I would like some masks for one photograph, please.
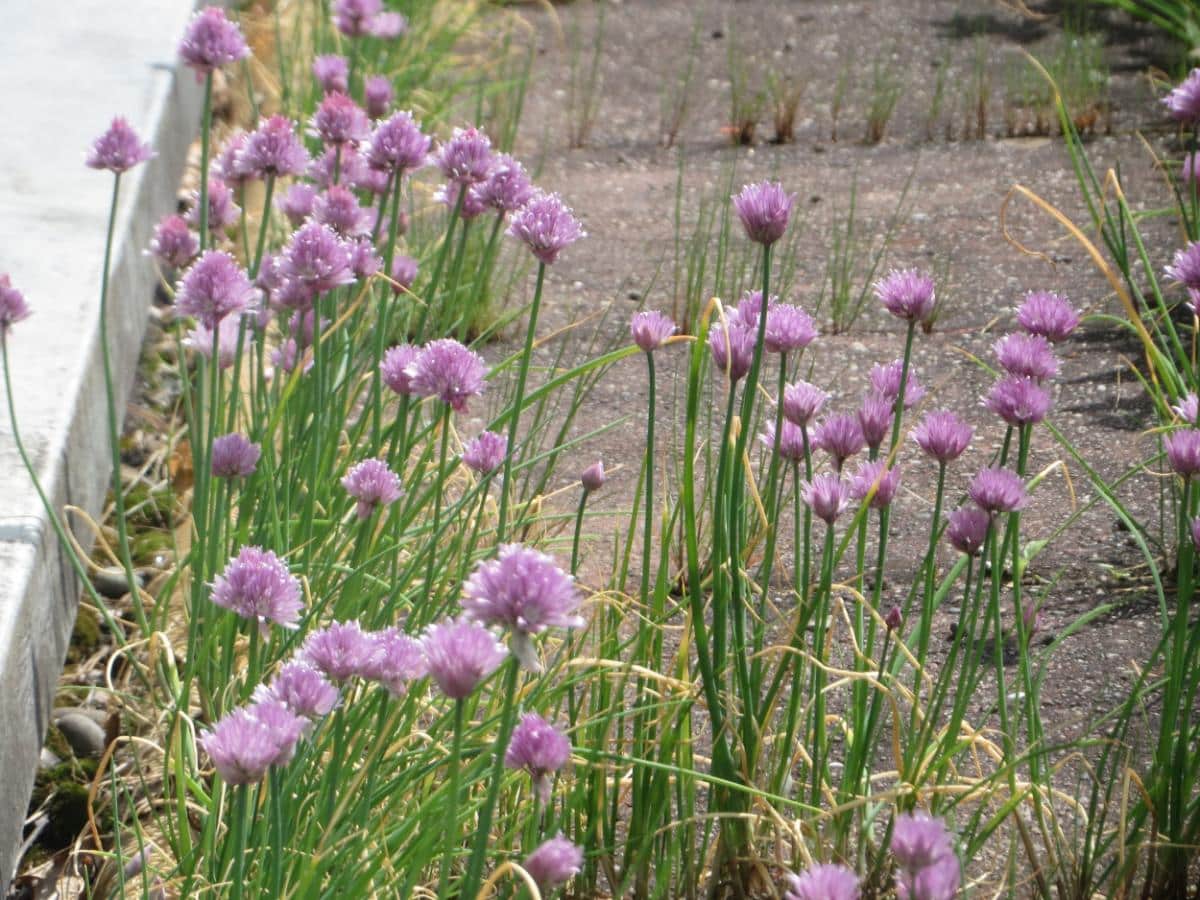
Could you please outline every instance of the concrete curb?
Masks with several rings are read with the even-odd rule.
[[[33,316],[15,326],[8,339],[18,421],[24,441],[47,494],[58,510],[68,503],[98,515],[110,478],[98,325],[99,287],[113,176],[84,168],[84,151],[114,115],[122,115],[157,149],[157,158],[123,176],[110,288],[109,329],[119,394],[127,397],[132,385],[148,307],[158,275],[143,253],[157,219],[172,211],[189,144],[198,128],[202,94],[191,72],[180,64],[175,50],[195,0],[77,0],[69,10],[37,0],[14,0],[5,11],[6,29],[0,29],[0,68],[5,76],[8,127],[0,133],[0,268],[27,297]],[[7,894],[44,732],[76,612],[79,588],[19,459],[0,392],[0,692],[0,897]]]

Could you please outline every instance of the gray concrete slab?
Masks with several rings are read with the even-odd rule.
[[[159,217],[172,209],[187,150],[199,123],[201,95],[192,72],[179,64],[175,49],[195,3],[191,0],[75,0],[67,5],[34,0],[5,0],[0,18],[0,72],[4,82],[5,128],[0,130],[0,268],[26,296],[33,315],[15,327],[8,340],[20,430],[43,484],[56,507],[69,503],[98,513],[109,477],[98,325],[99,283],[113,177],[84,167],[84,152],[115,115],[122,115],[157,149],[157,158],[123,176],[110,296],[110,335],[121,396],[130,391],[156,274],[142,252]],[[78,588],[18,457],[0,395],[0,706],[0,895],[7,893],[38,754],[76,609]]]

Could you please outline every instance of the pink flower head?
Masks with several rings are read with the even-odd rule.
[[[364,85],[364,95],[366,110],[371,119],[380,119],[387,115],[394,97],[394,92],[391,81],[386,75],[373,75],[366,78]]]
[[[810,507],[816,516],[832,526],[841,513],[848,507],[850,498],[846,487],[836,474],[826,473],[815,476],[811,481],[801,482],[801,497],[805,504]]]
[[[806,348],[818,335],[815,325],[810,315],[799,307],[790,304],[777,303],[768,307],[764,346],[770,352],[783,353]]]
[[[253,784],[261,781],[268,770],[279,759],[289,757],[304,727],[303,720],[293,717],[295,721],[280,724],[281,716],[259,717],[253,707],[240,707],[221,719],[209,730],[202,733],[198,741],[201,747],[210,758],[219,775],[229,785]]]
[[[873,450],[878,448],[887,438],[891,430],[894,417],[893,412],[894,401],[875,391],[870,391],[864,398],[857,414],[859,424],[866,445]]]
[[[390,505],[402,495],[399,477],[389,469],[385,462],[376,458],[368,458],[354,465],[342,479],[341,484],[346,491],[357,500],[356,514],[359,519],[367,519],[380,505]]]
[[[899,867],[907,872],[912,873],[933,865],[948,856],[953,856],[953,840],[943,820],[919,812],[914,814],[901,814],[897,816],[894,825],[890,849]]]
[[[806,426],[820,414],[829,398],[829,394],[804,380],[793,384],[786,385],[783,394],[783,412],[785,419],[798,426]]]
[[[369,32],[371,36],[385,40],[392,40],[398,38],[406,32],[408,27],[408,20],[400,12],[381,12],[369,21]]]
[[[236,359],[243,318],[239,316],[227,316],[220,321],[217,327],[217,363],[220,369],[224,370],[232,367]],[[211,360],[213,353],[213,330],[197,323],[185,336],[184,345],[206,359]]]
[[[261,685],[255,690],[254,697],[256,701],[273,700],[283,703],[297,715],[310,719],[327,715],[336,707],[340,699],[339,691],[317,669],[302,661],[293,661],[282,666],[268,685]]]
[[[349,65],[347,60],[344,56],[334,55],[320,55],[314,58],[312,65],[312,72],[314,77],[324,93],[347,93],[349,88]]]
[[[117,117],[112,120],[109,128],[94,141],[86,156],[86,165],[91,168],[120,174],[147,160],[153,158],[156,154],[148,143],[143,143],[124,117]]]
[[[553,264],[562,250],[586,235],[579,222],[557,194],[537,193],[512,217],[507,233],[524,242],[538,261],[545,265]]]
[[[317,194],[317,188],[308,183],[300,182],[290,186],[277,203],[279,209],[283,212],[293,227],[299,227],[312,212]]]
[[[1200,414],[1200,402],[1195,392],[1189,392],[1175,405],[1171,406],[1172,410],[1184,424],[1195,425]]]
[[[541,667],[529,638],[552,627],[565,628],[581,627],[585,622],[577,613],[579,598],[573,578],[562,571],[550,556],[518,544],[501,545],[497,558],[480,562],[464,586],[463,610],[468,618],[486,625],[497,625],[509,629],[513,636],[513,652],[527,669],[540,672]]]
[[[913,431],[913,438],[925,453],[942,463],[948,463],[958,458],[965,450],[969,444],[974,430],[952,412],[947,410],[937,410],[926,414]]]
[[[261,632],[266,636],[268,623],[273,623],[294,630],[303,604],[300,582],[290,572],[286,563],[271,551],[254,546],[245,546],[227,565],[223,573],[217,576],[212,583],[211,599],[216,605],[229,610],[246,619],[258,622]]]
[[[420,354],[420,349],[410,344],[405,343],[389,348],[386,352],[380,368],[384,383],[395,393],[401,395],[411,395],[416,393],[412,386],[408,370]]]
[[[1038,423],[1044,420],[1051,406],[1050,394],[1032,378],[1016,376],[1009,376],[995,383],[984,402],[985,406],[1008,424],[1016,427]]]
[[[490,431],[483,431],[465,446],[461,457],[463,462],[469,469],[482,475],[487,475],[497,470],[503,463],[508,451],[508,442],[506,436]]]
[[[1026,332],[1043,336],[1052,343],[1058,343],[1066,339],[1079,324],[1080,317],[1065,298],[1053,292],[1042,291],[1028,293],[1017,312],[1018,323]]]
[[[373,646],[369,661],[359,674],[366,679],[378,682],[394,697],[402,696],[406,692],[408,684],[428,674],[428,665],[420,642],[404,634],[393,626],[368,635]]]
[[[357,37],[370,34],[371,25],[373,21],[382,11],[382,0],[337,0],[334,4],[333,19],[335,26],[340,32],[348,37]]]
[[[279,264],[280,272],[285,279],[302,284],[311,294],[318,294],[354,281],[350,249],[337,233],[327,226],[316,222],[311,222],[302,226],[293,234],[281,253]]]
[[[903,613],[898,605],[893,604],[889,609],[884,618],[885,624],[889,631],[897,631],[903,626]]]
[[[212,459],[211,466],[214,476],[227,478],[246,477],[254,473],[261,454],[260,444],[250,442],[246,436],[237,431],[214,439],[212,446]]]
[[[239,156],[239,167],[257,178],[264,178],[268,176],[294,176],[303,173],[310,163],[309,155],[295,129],[295,122],[281,115],[273,115],[266,119],[248,138]],[[291,194],[299,185],[294,185],[289,192]],[[305,185],[310,191],[312,187]]]
[[[282,702],[271,698],[267,698],[252,703],[247,709],[254,718],[267,727],[274,736],[278,745],[278,751],[271,764],[276,766],[285,765],[294,757],[295,746],[308,727],[308,721],[297,714]]]
[[[319,105],[310,122],[310,133],[319,137],[325,143],[334,147],[365,140],[370,135],[370,122],[365,112],[349,97],[342,93],[330,93],[325,96]]]
[[[365,156],[360,152],[355,144],[349,143],[329,147],[318,156],[312,159],[306,171],[307,177],[321,188],[326,188],[337,182],[354,185],[363,180],[369,168]]]
[[[12,326],[17,322],[27,318],[30,314],[27,304],[22,293],[12,286],[9,274],[0,272],[0,340],[4,339]]]
[[[431,139],[421,131],[420,127],[409,111],[398,111],[376,126],[366,150],[366,156],[369,166],[373,169],[390,172],[411,172],[424,166],[428,159]]]
[[[953,547],[962,553],[971,556],[978,554],[985,540],[990,522],[990,518],[987,512],[977,506],[962,506],[950,513],[947,526],[947,537]]]
[[[993,350],[1000,365],[1009,376],[1021,376],[1040,381],[1054,377],[1058,371],[1058,363],[1050,343],[1042,335],[1017,332],[1010,334],[993,344]]]
[[[676,333],[677,327],[674,321],[663,313],[656,311],[642,311],[635,314],[632,318],[630,328],[632,337],[636,345],[646,353],[650,353],[662,346],[666,340]]]
[[[176,307],[180,314],[194,317],[210,331],[225,317],[241,314],[256,303],[258,293],[243,270],[231,256],[223,251],[209,250],[186,272],[176,289]]]
[[[864,501],[873,489],[869,505],[875,509],[883,509],[891,505],[898,491],[901,475],[899,466],[888,468],[883,460],[864,462],[850,481],[849,493],[852,498],[859,501]]]
[[[936,305],[935,286],[932,277],[916,269],[894,270],[875,284],[874,289],[877,298],[892,315],[908,321],[928,321],[933,314]]]
[[[484,359],[454,339],[440,339],[428,343],[406,370],[412,392],[418,395],[437,398],[459,412],[465,412],[469,398],[482,394],[485,384],[484,380],[488,371]]]
[[[192,233],[183,217],[178,215],[170,215],[163,218],[156,227],[148,250],[163,267],[174,269],[183,269],[199,254],[199,241],[196,235]]]
[[[462,185],[478,184],[486,180],[491,170],[493,159],[490,140],[487,136],[472,126],[466,129],[455,128],[450,139],[441,146],[435,155],[434,160],[446,179]]]
[[[846,459],[862,451],[865,445],[865,439],[857,417],[849,414],[833,414],[818,423],[812,435],[812,445],[832,456],[836,470],[840,471]]]
[[[977,474],[968,489],[968,496],[982,509],[990,513],[1012,512],[1024,508],[1027,503],[1027,496],[1025,484],[1017,474],[1005,468],[985,468]]]
[[[455,182],[448,182],[435,191],[434,200],[445,205],[451,210],[458,208],[460,217],[466,221],[470,221],[487,212],[488,208],[479,196],[474,186],[468,185],[464,195],[463,186]],[[462,200],[460,205],[460,195],[462,195]]]
[[[591,493],[601,488],[607,480],[603,465],[602,460],[598,460],[584,469],[580,476],[580,480],[585,493]]]
[[[740,192],[732,198],[735,210],[750,240],[768,246],[776,242],[786,230],[795,199],[794,195],[786,193],[779,183],[764,181],[759,183],[744,186]]]
[[[763,309],[763,300],[761,290],[752,290],[744,292],[736,307],[733,318],[734,322],[757,333]],[[778,301],[778,297],[773,295],[768,300],[768,310],[774,307]]]
[[[422,639],[422,643],[431,676],[445,695],[458,701],[468,696],[497,669],[507,656],[507,650],[486,627],[462,617],[457,620],[450,619],[428,627]]]
[[[930,865],[914,872],[900,870],[896,876],[896,897],[900,900],[955,900],[958,896],[961,883],[961,873],[958,860],[952,853]]]
[[[886,364],[877,364],[872,367],[869,377],[873,389],[881,394],[894,404],[899,394],[900,383],[903,372],[903,360],[898,359]],[[926,389],[918,380],[915,368],[910,365],[905,380],[904,408],[908,409],[919,403],[925,397]]]
[[[356,278],[364,281],[372,277],[383,268],[383,260],[369,236],[360,236],[350,243],[350,267]]]
[[[708,333],[708,346],[715,366],[726,375],[730,382],[731,386],[747,374],[752,363],[753,359],[756,336],[752,330],[741,325],[732,320],[728,325],[718,322],[713,324]]]
[[[785,418],[779,433],[778,442],[778,452],[781,458],[790,461],[802,461],[805,457],[806,443],[804,430]],[[761,442],[773,452],[776,448],[776,430],[774,421],[767,421],[764,432],[760,437]]]
[[[522,164],[506,153],[494,154],[493,163],[486,180],[474,186],[473,190],[478,199],[486,206],[503,214],[516,212],[526,204],[534,195],[534,188]]]
[[[784,894],[784,900],[856,900],[860,897],[859,880],[854,872],[843,866],[834,864],[818,864],[811,867],[800,876],[788,875],[788,888]]]
[[[1167,266],[1164,271],[1166,276],[1176,282],[1181,283],[1190,289],[1200,288],[1200,241],[1190,243],[1184,248],[1176,251],[1171,265]]]
[[[207,227],[210,232],[220,233],[237,223],[242,211],[234,200],[233,192],[225,182],[213,176],[208,181],[207,201],[208,205]],[[196,228],[200,228],[200,198],[199,191],[193,191],[191,197],[191,206],[186,215],[188,224]]]
[[[198,80],[219,68],[246,57],[251,53],[237,24],[228,20],[224,10],[217,6],[209,6],[197,13],[189,23],[179,47],[179,53],[185,63],[196,71]]]
[[[227,184],[237,187],[241,187],[252,177],[252,173],[248,172],[241,163],[241,154],[249,138],[249,134],[239,129],[229,137],[221,151],[212,162],[209,172],[210,176],[218,178]]]
[[[334,621],[327,627],[310,633],[304,643],[299,655],[300,660],[316,668],[336,683],[341,683],[368,670],[375,647],[372,637],[361,629],[357,620],[341,623]]]
[[[550,799],[553,775],[569,762],[571,750],[570,740],[535,712],[523,716],[513,731],[505,756],[504,763],[510,769],[526,769],[532,777],[534,791],[544,806]]]
[[[332,185],[323,193],[317,196],[313,205],[312,216],[316,222],[326,225],[345,238],[352,238],[368,234],[371,228],[373,216],[371,210],[362,208],[353,192],[341,185]]]
[[[581,870],[583,859],[583,850],[560,834],[544,842],[527,857],[522,866],[534,880],[542,892],[547,892],[551,889],[567,881]]]
[[[392,261],[391,278],[394,283],[393,288],[398,292],[410,290],[419,272],[419,264],[415,258],[405,255],[399,255]]]
[[[1170,116],[1177,121],[1187,124],[1194,124],[1200,121],[1200,67],[1192,70],[1182,82],[1170,91],[1162,101]]]
[[[1191,427],[1177,430],[1167,435],[1164,439],[1165,450],[1168,462],[1173,471],[1187,479],[1200,473],[1200,430]]]

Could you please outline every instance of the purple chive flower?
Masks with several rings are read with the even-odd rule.
[[[281,253],[279,265],[282,277],[302,284],[311,293],[320,293],[354,281],[354,274],[351,268],[350,249],[337,233],[327,226],[313,221],[295,231]]]
[[[9,274],[0,272],[0,341],[5,338],[12,325],[28,317],[30,313],[23,294],[17,289],[12,286]]]
[[[1176,251],[1171,265],[1167,266],[1164,271],[1165,275],[1172,280],[1180,283],[1191,289],[1200,288],[1200,241],[1189,243],[1185,248]]]
[[[1017,474],[1005,468],[985,468],[977,474],[968,489],[968,495],[980,508],[989,513],[1012,512],[1023,508],[1027,503],[1027,496],[1025,484]]]
[[[270,730],[278,744],[278,751],[271,765],[286,765],[294,756],[296,743],[309,727],[309,721],[298,715],[282,702],[274,699],[266,699],[251,704],[248,709],[251,715]]]
[[[410,344],[405,343],[389,348],[386,352],[380,367],[384,383],[394,392],[399,395],[411,395],[416,393],[412,386],[408,370],[420,354],[420,349]]]
[[[506,436],[490,431],[483,431],[474,439],[465,445],[461,456],[463,463],[471,470],[482,475],[487,475],[497,470],[502,464],[508,452],[508,444]]]
[[[447,180],[463,185],[477,184],[485,181],[489,174],[493,163],[493,155],[489,138],[473,126],[466,129],[455,128],[450,139],[441,146],[434,156],[434,161]]]
[[[900,867],[912,871],[927,867],[948,855],[953,855],[953,840],[943,820],[923,813],[907,814],[897,815],[894,825],[890,849]]]
[[[736,307],[735,313],[733,317],[734,322],[757,333],[763,306],[762,290],[753,290],[744,292]],[[768,310],[774,307],[779,299],[773,295],[768,300]]]
[[[433,199],[437,202],[442,203],[452,210],[458,206],[460,218],[468,222],[487,212],[488,208],[479,196],[474,186],[468,186],[460,206],[459,197],[463,190],[462,186],[454,182],[448,182],[435,191]]]
[[[533,671],[542,671],[530,638],[552,627],[565,628],[581,627],[585,622],[577,613],[579,598],[573,578],[562,571],[550,556],[518,544],[505,544],[500,547],[497,558],[480,562],[464,586],[463,610],[468,618],[486,625],[498,625],[512,631],[512,650],[524,667]]]
[[[230,185],[237,187],[243,186],[252,175],[240,164],[240,155],[249,137],[248,133],[239,129],[230,136],[219,154],[215,158],[210,166],[210,177],[216,177]]]
[[[178,215],[170,215],[163,218],[156,227],[149,246],[149,252],[164,267],[174,269],[184,269],[199,252],[199,241],[196,235],[192,233],[183,217]]]
[[[464,618],[456,620],[450,619],[427,628],[421,641],[428,663],[429,673],[445,695],[451,699],[460,700],[468,696],[501,665],[508,652],[491,631],[477,623]]]
[[[294,176],[303,173],[310,163],[309,155],[295,129],[295,122],[281,115],[273,115],[262,122],[248,138],[239,158],[239,167],[259,179],[269,176]],[[289,191],[289,196],[302,185],[294,185]],[[292,220],[292,213],[285,208],[285,212]],[[312,187],[304,185],[310,192]],[[307,215],[307,210],[299,219]]]
[[[1041,381],[1055,376],[1058,372],[1058,363],[1050,343],[1042,335],[1017,332],[1010,334],[993,344],[993,350],[1000,365],[1010,376],[1022,376]]]
[[[324,93],[348,93],[349,64],[345,57],[337,55],[321,55],[314,58],[312,65],[312,73]]]
[[[350,244],[350,267],[356,278],[364,281],[372,277],[383,268],[383,260],[369,236],[360,236]]]
[[[538,193],[534,196],[512,217],[507,233],[525,243],[538,261],[546,266],[552,264],[563,249],[586,235],[579,222],[557,194]]]
[[[1052,343],[1058,343],[1066,339],[1079,324],[1080,317],[1065,298],[1053,292],[1029,292],[1017,312],[1018,323],[1026,332],[1043,336]]]
[[[631,320],[630,331],[635,344],[646,353],[651,353],[663,345],[666,340],[676,333],[677,327],[673,320],[659,311],[642,311],[634,314]]]
[[[207,225],[209,232],[221,233],[236,223],[243,212],[234,200],[233,192],[225,182],[218,178],[213,177],[208,180],[208,212]],[[200,228],[200,196],[198,191],[193,191],[191,197],[191,206],[186,215],[186,220],[191,227]]]
[[[764,346],[769,352],[783,353],[806,348],[818,335],[814,322],[809,314],[799,307],[789,304],[778,303],[768,307]]]
[[[339,185],[333,185],[316,197],[313,205],[312,216],[315,221],[328,226],[343,237],[351,238],[368,234],[372,225],[373,216],[371,211],[360,206],[356,197],[349,189]]]
[[[787,875],[788,887],[784,894],[784,900],[856,900],[860,897],[859,880],[855,873],[843,866],[835,864],[816,864],[799,876]]]
[[[990,520],[989,514],[975,505],[958,508],[949,514],[947,529],[947,537],[953,547],[963,553],[972,556],[978,554],[985,540]]]
[[[108,170],[118,175],[141,163],[153,158],[156,154],[148,143],[143,143],[124,117],[116,117],[112,121],[108,129],[94,141],[87,154],[85,162],[88,167],[99,170]]]
[[[294,338],[288,338],[272,351],[271,358],[272,365],[287,373],[291,373],[295,368],[303,352]],[[305,364],[304,371],[307,372],[313,366],[313,362],[310,358]]]
[[[484,205],[503,214],[516,212],[526,204],[534,195],[534,188],[522,164],[507,154],[501,153],[494,156],[492,167],[486,180],[474,187],[473,192]]]
[[[544,842],[525,859],[522,866],[538,885],[540,891],[545,892],[567,881],[581,870],[583,861],[583,852],[581,848],[562,836],[561,831],[557,836]]]
[[[898,359],[886,364],[877,364],[872,367],[869,377],[873,389],[888,398],[893,404],[899,395],[900,383],[903,372],[903,360]],[[915,368],[910,365],[905,380],[904,408],[909,409],[921,401],[927,392],[918,379]]]
[[[310,133],[319,137],[325,143],[334,147],[350,143],[357,143],[366,139],[370,133],[370,122],[365,112],[347,95],[340,93],[330,93],[325,96],[310,121]]]
[[[846,459],[860,452],[865,447],[865,438],[856,416],[845,414],[832,414],[820,422],[816,427],[811,438],[812,446],[827,453],[832,457],[836,469],[840,471]]]
[[[378,682],[394,697],[402,696],[406,692],[408,684],[428,674],[428,666],[420,642],[404,634],[393,626],[369,635],[372,645],[372,650],[367,664],[359,674],[366,679]]]
[[[246,477],[254,473],[261,454],[261,445],[252,442],[243,434],[235,432],[215,438],[212,445],[212,461],[211,465],[214,476],[227,478]]]
[[[294,629],[303,606],[300,582],[290,572],[285,561],[279,558],[274,552],[254,546],[244,546],[213,581],[211,599],[216,605],[229,610],[246,619],[258,622],[262,635],[266,636],[269,622],[286,628]]]
[[[957,897],[961,883],[961,872],[957,858],[951,854],[941,858],[931,865],[912,873],[902,871],[897,873],[896,884],[896,895],[899,900],[953,900]]]
[[[223,251],[209,250],[185,273],[176,290],[176,307],[180,314],[194,317],[210,331],[225,317],[237,315],[253,307],[257,300],[257,291],[233,257]]]
[[[336,707],[340,699],[340,693],[317,669],[302,661],[293,661],[282,666],[268,685],[261,685],[255,690],[254,697],[256,701],[274,700],[283,703],[297,715],[310,719],[327,715]]]
[[[366,78],[364,85],[364,95],[366,110],[371,119],[380,119],[387,115],[394,97],[394,90],[390,79],[383,75],[373,75]]]
[[[409,291],[415,281],[419,271],[419,264],[412,256],[400,255],[393,260],[391,272],[391,277],[393,284],[393,289],[397,292]]]
[[[857,414],[859,425],[866,445],[873,450],[878,448],[887,438],[891,430],[894,416],[893,411],[894,399],[890,399],[876,391],[870,391],[864,398]]]
[[[228,316],[220,321],[217,328],[217,365],[223,370],[230,368],[236,360],[241,323],[240,317]],[[211,360],[213,351],[213,331],[209,328],[197,323],[185,336],[184,345],[206,359]]]
[[[198,80],[218,68],[246,57],[251,53],[237,24],[228,20],[223,9],[216,6],[209,6],[197,13],[189,23],[179,47],[180,56],[186,64],[195,70]]]
[[[584,469],[580,476],[580,481],[585,492],[588,493],[594,492],[603,486],[607,479],[602,460],[598,460]]]
[[[897,631],[903,626],[903,613],[898,605],[893,604],[889,609],[884,618],[884,622],[889,631]]]
[[[1051,406],[1050,394],[1032,378],[1016,376],[1009,376],[995,383],[985,400],[984,405],[1008,424],[1014,426],[1020,426],[1039,423],[1044,420]]]
[[[384,461],[372,457],[356,463],[340,481],[344,489],[357,500],[356,514],[359,519],[367,519],[379,505],[389,505],[401,496],[400,478],[388,468]]]
[[[802,461],[805,457],[805,433],[803,429],[784,418],[779,435],[778,452],[781,458],[790,461]],[[760,437],[761,442],[769,449],[774,451],[776,444],[776,430],[774,421],[768,421],[765,425],[764,432]]]
[[[932,277],[916,269],[893,270],[875,284],[874,289],[876,296],[890,314],[911,322],[930,320],[936,306],[935,287]]]
[[[294,227],[298,227],[312,212],[317,194],[317,188],[307,183],[297,183],[290,186],[280,198],[277,205]]]
[[[829,394],[804,380],[793,384],[786,385],[783,394],[783,416],[790,422],[799,426],[806,426],[820,414],[829,398]]]
[[[398,38],[407,31],[408,21],[400,12],[381,12],[372,18],[367,26],[371,36],[385,40],[390,40]]]
[[[1177,121],[1187,124],[1194,124],[1200,121],[1200,67],[1192,70],[1182,82],[1170,91],[1162,101],[1171,117]]]
[[[801,498],[816,516],[832,526],[838,517],[848,506],[850,498],[845,486],[836,474],[826,473],[815,476],[811,481],[801,481]]]
[[[1193,428],[1178,429],[1164,438],[1165,449],[1168,462],[1173,471],[1182,476],[1188,478],[1200,473],[1200,430]]]
[[[398,111],[376,126],[366,150],[366,158],[371,169],[392,172],[411,172],[424,166],[428,158],[431,141],[430,137],[424,134],[410,112]]]
[[[1200,413],[1200,403],[1195,392],[1189,392],[1180,400],[1178,404],[1171,406],[1172,411],[1185,423],[1186,423],[1194,426]]]
[[[849,494],[854,500],[863,501],[873,489],[870,506],[875,509],[884,509],[892,503],[898,491],[901,477],[899,465],[888,469],[884,460],[864,462],[851,479],[849,486]]]
[[[303,720],[299,720],[281,729],[273,727],[257,715],[252,708],[240,707],[222,718],[210,729],[200,735],[199,744],[209,757],[221,778],[229,785],[253,784],[261,781],[269,768],[280,758],[289,756],[303,729]]]
[[[362,180],[369,169],[365,156],[357,148],[355,144],[343,144],[336,146],[332,146],[310,161],[306,171],[306,176],[321,188],[326,188],[337,182],[354,185]]]
[[[454,339],[438,339],[427,344],[413,362],[406,367],[411,392],[421,396],[436,397],[458,412],[465,412],[469,398],[483,393],[487,366],[481,357]]]
[[[948,463],[958,458],[965,450],[969,444],[974,430],[952,412],[947,410],[937,410],[927,413],[913,431],[913,438],[925,453],[942,463]]]
[[[335,26],[340,32],[348,37],[357,37],[369,34],[371,23],[382,11],[382,0],[336,0],[334,5],[333,18]]]
[[[731,386],[747,374],[752,363],[756,337],[753,331],[732,321],[726,326],[718,322],[708,332],[708,345],[715,366],[729,378]]]
[[[740,192],[732,198],[735,210],[750,240],[768,246],[776,242],[787,228],[795,197],[785,192],[779,183],[765,181],[744,186]]]
[[[553,774],[559,771],[569,761],[571,750],[571,741],[535,712],[524,715],[514,729],[503,761],[509,769],[526,769],[531,776],[535,793],[541,803],[545,806],[550,800]]]
[[[375,647],[372,636],[362,630],[357,620],[341,623],[334,621],[327,627],[310,633],[304,643],[299,655],[300,660],[316,668],[336,683],[342,683],[352,677],[360,675],[369,668]]]

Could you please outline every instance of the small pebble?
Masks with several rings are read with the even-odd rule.
[[[76,711],[71,711],[57,718],[56,725],[78,757],[98,756],[104,751],[106,744],[105,730],[88,716]]]

